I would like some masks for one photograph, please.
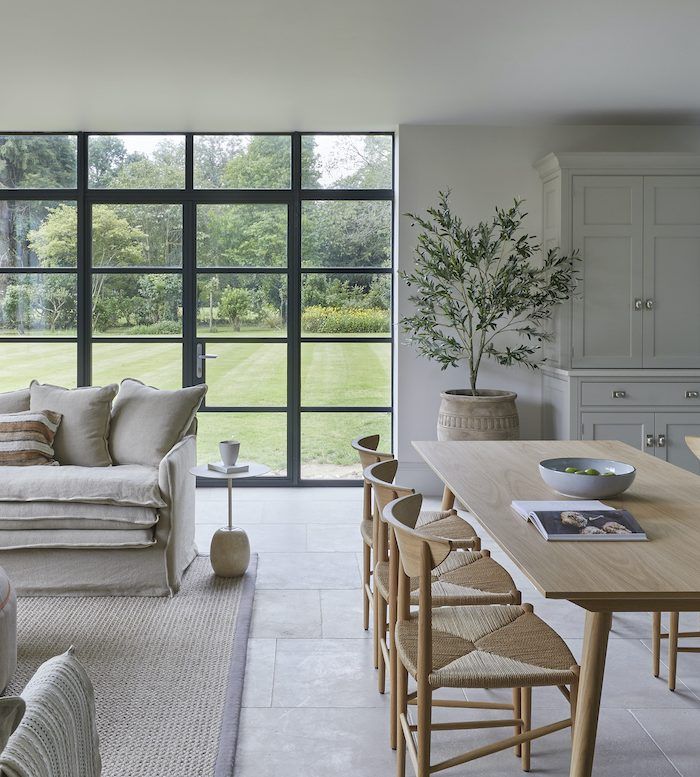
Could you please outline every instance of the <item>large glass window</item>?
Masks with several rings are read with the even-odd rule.
[[[71,387],[77,385],[79,337],[77,332],[79,287],[78,260],[77,158],[78,135],[17,134],[0,136],[0,392],[28,386],[32,379],[57,383]]]
[[[348,443],[361,434],[380,433],[389,448],[392,423],[392,297],[393,139],[391,134],[289,134],[82,133],[0,135],[0,392],[27,386],[32,378],[68,386],[112,383],[130,376],[167,390],[206,381],[209,390],[200,414],[198,455],[201,462],[216,459],[219,440],[234,437],[242,441],[242,458],[262,461],[271,467],[269,478],[286,480],[356,480],[362,475]]]

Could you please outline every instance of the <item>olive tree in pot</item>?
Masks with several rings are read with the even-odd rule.
[[[552,338],[551,319],[554,308],[572,295],[576,280],[574,261],[577,255],[561,256],[553,249],[540,260],[540,245],[522,229],[525,216],[520,199],[507,209],[497,208],[493,220],[468,227],[450,209],[449,192],[439,194],[439,203],[424,215],[406,214],[419,228],[414,269],[400,274],[411,290],[409,298],[415,311],[401,320],[403,327],[421,355],[438,362],[443,370],[466,362],[468,386],[443,392],[438,421],[438,440],[505,440],[519,438],[519,424],[514,391],[478,388],[478,374],[484,358],[490,358],[502,365],[523,365],[534,370],[544,362],[543,343]]]

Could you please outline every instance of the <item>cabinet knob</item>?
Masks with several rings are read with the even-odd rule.
[[[652,299],[647,299],[645,303],[645,306],[647,310],[652,310],[654,307],[654,300]]]
[[[695,399],[700,398],[700,392],[698,391],[693,390],[689,390],[685,392],[685,398],[688,399]]]
[[[654,436],[650,434],[646,434],[646,447],[651,448],[655,447],[655,443]]]
[[[642,310],[643,304],[642,299],[638,298],[634,300],[634,310],[638,311]]]
[[[657,440],[657,446],[660,448],[664,448],[666,444],[666,436],[663,434],[659,434]]]
[[[626,391],[622,390],[613,390],[612,393],[612,398],[615,399],[621,399],[626,397]]]

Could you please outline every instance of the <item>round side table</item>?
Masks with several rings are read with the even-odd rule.
[[[249,466],[248,471],[228,474],[210,470],[206,465],[196,466],[189,470],[191,474],[200,477],[227,481],[228,501],[228,525],[217,530],[212,539],[210,550],[210,561],[215,574],[221,577],[237,577],[244,574],[250,561],[250,546],[247,534],[243,529],[234,527],[232,521],[232,481],[246,478],[262,476],[271,470],[268,466],[255,462],[246,462]]]

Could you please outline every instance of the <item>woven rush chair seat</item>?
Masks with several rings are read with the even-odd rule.
[[[577,674],[571,669],[576,665],[576,661],[563,639],[526,606],[508,605],[439,608],[432,610],[432,668],[428,680],[431,687],[488,688],[501,688],[566,685],[577,682]],[[418,634],[418,617],[414,615],[410,620],[397,623],[395,636],[397,652],[403,664],[412,676],[417,676]]]
[[[422,533],[435,537],[449,539],[453,541],[470,541],[479,544],[479,539],[476,531],[472,525],[467,521],[458,515],[456,510],[452,509],[448,511],[421,511],[415,529],[420,529]]]
[[[373,520],[362,520],[360,525],[360,529],[361,535],[363,542],[371,548],[373,548],[374,543],[373,532]]]
[[[520,593],[508,572],[486,552],[458,551],[452,553],[431,572],[433,602],[435,606],[491,604],[520,604]],[[379,562],[375,570],[375,584],[385,598],[389,598],[390,572],[390,562]],[[419,579],[415,577],[410,579],[410,602],[413,606],[418,604]]]

